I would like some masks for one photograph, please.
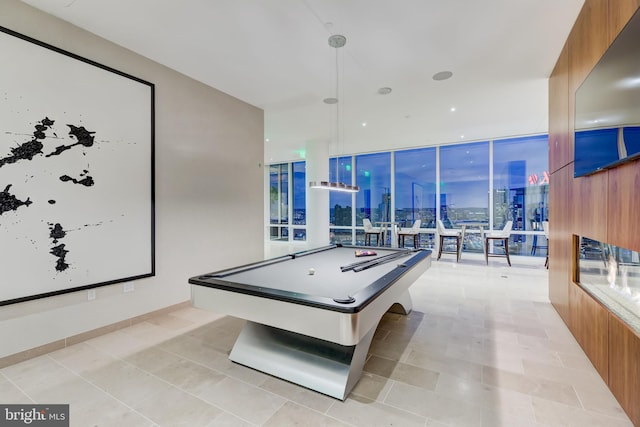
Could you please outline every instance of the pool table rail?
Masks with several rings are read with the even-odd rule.
[[[431,251],[423,249],[402,251],[397,252],[405,255],[408,259],[398,258],[392,260],[398,262],[396,267],[352,295],[342,294],[337,293],[331,297],[291,291],[274,287],[257,286],[252,284],[233,280],[234,275],[302,257],[313,255],[342,246],[331,245],[317,249],[297,253],[248,264],[237,267],[191,277],[188,282],[193,285],[197,285],[266,298],[299,304],[346,313],[356,313],[362,310],[374,299],[401,278],[418,264],[430,256]],[[340,274],[358,274],[358,272],[346,271]]]

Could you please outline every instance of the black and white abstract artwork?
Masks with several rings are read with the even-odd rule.
[[[8,304],[154,275],[154,163],[154,86],[150,83],[0,27],[0,49],[3,59],[0,69],[0,305]]]

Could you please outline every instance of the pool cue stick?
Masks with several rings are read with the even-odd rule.
[[[371,259],[353,263],[346,266],[340,267],[343,272],[353,270],[357,272],[362,270],[365,268],[359,268],[371,264],[372,266],[386,262],[391,261],[395,259],[409,254],[412,250],[405,250],[403,251],[394,253],[373,259]]]
[[[390,262],[409,254],[409,252],[402,252],[395,257],[386,259],[372,260],[373,261],[369,264],[358,266],[352,270],[355,272],[358,272]]]
[[[351,264],[345,266],[341,266],[340,268],[343,272],[345,271],[349,271],[353,269],[358,266],[370,263],[376,260],[378,260],[388,258],[393,258],[397,257],[399,253],[404,253],[408,251],[409,250],[401,252],[393,253],[371,259],[371,258],[360,261],[355,262]]]

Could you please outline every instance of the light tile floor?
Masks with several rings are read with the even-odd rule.
[[[622,410],[548,301],[548,275],[542,258],[513,257],[511,269],[502,259],[491,260],[488,267],[480,255],[464,254],[460,264],[446,257],[436,262],[411,288],[415,308],[409,316],[386,314],[378,327],[362,379],[344,403],[228,361],[227,357],[244,321],[192,308],[187,308],[0,370],[0,403],[71,403],[71,426],[326,426],[517,426],[632,426]]]

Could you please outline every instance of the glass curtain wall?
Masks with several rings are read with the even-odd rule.
[[[282,164],[271,165],[269,170],[270,192],[270,240],[288,240],[288,223],[289,215],[288,211],[289,201],[288,192],[289,194],[289,164],[286,163]]]
[[[352,193],[347,193],[330,191],[329,197],[330,217],[330,241],[333,243],[351,244],[353,240],[352,218],[353,212],[353,197]],[[329,180],[332,182],[341,182],[347,185],[352,185],[352,157],[339,157],[336,169],[336,157],[329,160]]]
[[[542,135],[516,138],[339,157],[329,160],[329,180],[359,185],[360,190],[357,194],[330,192],[329,198],[331,242],[364,245],[363,218],[369,218],[374,226],[393,221],[407,228],[418,218],[422,220],[421,247],[433,247],[436,217],[441,218],[447,228],[457,228],[466,223],[464,250],[482,252],[483,243],[478,226],[494,230],[501,229],[509,219],[515,221],[509,245],[512,254],[546,256],[547,243],[542,230],[542,222],[548,220],[548,136]],[[306,240],[306,219],[305,202],[306,194],[305,161],[292,163],[271,165],[269,171],[270,193],[270,235],[272,240]]]
[[[398,151],[394,153],[394,174],[395,182],[394,186],[395,214],[394,220],[402,227],[411,227],[415,220],[421,219],[421,228],[436,229],[436,147]],[[433,247],[433,233],[420,233],[420,247]]]
[[[293,218],[293,239],[296,240],[302,241],[306,240],[306,227],[299,227],[306,225],[306,191],[307,187],[306,182],[306,162],[301,161],[292,163],[292,192],[293,210],[292,214]]]
[[[380,226],[380,222],[385,222],[392,221],[391,212],[391,152],[379,153],[359,155],[355,157],[356,175],[356,185],[360,186],[360,191],[355,195],[356,203],[355,227],[360,227],[356,229],[356,240],[357,244],[364,244],[363,218],[369,218],[374,226]]]
[[[489,187],[490,183],[489,162],[489,142],[479,142],[475,143],[461,144],[440,147],[440,216],[446,228],[459,228],[464,224],[468,226],[463,245],[465,250],[483,252],[483,240],[480,234],[479,225],[487,229],[489,224]]]
[[[269,169],[270,213],[270,239],[274,241],[288,241],[291,235],[294,240],[306,240],[306,162],[295,162],[290,164],[289,163],[270,165]]]
[[[538,250],[547,249],[546,238],[530,232],[538,232],[542,230],[542,222],[548,220],[548,193],[549,175],[547,170],[548,136],[530,137],[516,138],[494,141],[493,156],[493,229],[501,229],[508,220],[513,220],[513,230],[510,242],[510,252],[518,254],[527,254],[536,255]]]

